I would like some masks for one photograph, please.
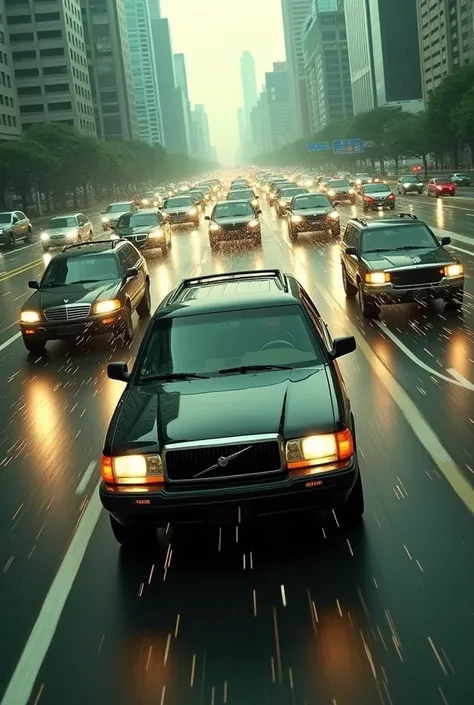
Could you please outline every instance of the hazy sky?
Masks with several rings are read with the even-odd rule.
[[[218,156],[221,161],[233,162],[238,145],[237,109],[243,104],[240,74],[240,54],[245,50],[251,51],[255,59],[258,89],[264,83],[264,72],[272,70],[272,62],[285,59],[280,0],[161,0],[162,16],[169,18],[174,53],[185,53],[191,103],[204,103],[209,116],[211,139],[218,150]]]

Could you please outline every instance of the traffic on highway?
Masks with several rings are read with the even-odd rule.
[[[2,634],[9,634],[0,667],[2,705],[105,703],[143,705],[357,703],[468,703],[472,701],[474,498],[474,187],[457,185],[455,197],[411,187],[407,175],[386,176],[251,169],[224,171],[77,213],[60,214],[41,226],[31,221],[31,235],[0,250],[1,483]]]

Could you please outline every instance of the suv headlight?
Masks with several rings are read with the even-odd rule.
[[[120,300],[115,299],[113,300],[107,300],[95,303],[93,307],[93,314],[106,314],[111,313],[120,309],[121,308],[121,304]]]
[[[331,189],[332,190],[328,190],[328,196],[333,197],[337,194],[336,193],[335,191]]]
[[[20,322],[29,324],[39,322],[40,320],[40,316],[38,312],[33,310],[26,310],[21,312],[20,317]]]
[[[259,222],[256,218],[249,221],[248,225],[250,228],[254,228],[259,226]]]
[[[369,284],[381,285],[390,282],[390,274],[387,272],[369,272],[365,274],[365,282]]]
[[[291,217],[291,221],[294,223],[298,223],[302,221],[303,220],[302,216],[298,215],[292,215]]]
[[[188,211],[189,215],[196,215],[198,211],[197,212],[197,208],[193,207]]]
[[[209,229],[210,231],[215,232],[219,231],[221,228],[217,223],[211,222]]]
[[[314,467],[317,468],[313,472],[324,472],[324,468],[319,468],[319,466],[335,463],[347,460],[354,454],[354,445],[351,430],[347,429],[333,434],[325,434],[309,436],[304,438],[292,440],[286,443],[286,456],[287,466],[289,470],[297,470]]]
[[[50,235],[46,232],[43,232],[40,237],[41,239],[41,240],[45,241],[50,239]],[[2,232],[1,230],[0,233]]]
[[[464,272],[463,267],[459,262],[459,264],[455,264],[449,265],[444,268],[444,276],[454,278],[458,277],[463,276]]]
[[[106,216],[102,217],[102,223],[108,223],[110,218]]]
[[[339,215],[338,211],[332,211],[329,213],[329,217],[333,220],[338,220],[340,217],[340,213]]]
[[[164,480],[163,465],[160,455],[126,455],[112,457],[106,456],[102,456],[101,470],[102,478],[106,484],[133,485],[138,485],[155,483],[162,483]]]
[[[153,239],[159,238],[163,236],[163,231],[161,228],[157,228],[149,232],[149,237]]]
[[[279,204],[281,206],[285,206],[287,205],[285,200],[284,199],[280,199]]]

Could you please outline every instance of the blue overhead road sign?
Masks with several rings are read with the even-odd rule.
[[[359,154],[365,152],[365,146],[363,141],[359,137],[354,139],[350,139],[338,140],[333,141],[333,151],[335,155],[355,154]]]
[[[309,152],[312,152],[325,151],[329,150],[329,143],[327,142],[311,142],[313,143],[308,143],[307,148]]]

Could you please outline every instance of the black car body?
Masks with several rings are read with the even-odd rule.
[[[200,210],[190,195],[183,194],[165,199],[162,210],[166,214],[170,224],[173,225],[190,225],[199,226],[200,220]]]
[[[281,186],[285,185],[288,187],[296,187],[296,184],[285,179],[280,178],[269,182],[266,188],[267,201],[271,206],[275,202],[276,196],[276,190]]]
[[[230,189],[247,189],[251,188],[249,181],[245,179],[236,179],[232,181],[230,185]]]
[[[457,258],[444,248],[451,243],[449,237],[438,239],[428,226],[411,214],[402,213],[399,218],[366,221],[357,218],[348,220],[341,245],[341,263],[344,288],[348,297],[357,297],[363,315],[368,318],[377,318],[382,305],[413,302],[418,300],[443,299],[448,308],[460,309],[463,302],[464,278],[463,267]]]
[[[383,209],[389,209],[393,210],[395,207],[395,196],[387,184],[379,182],[380,183],[372,183],[363,185],[360,190],[360,196],[362,200],[362,207],[364,211]]]
[[[296,186],[297,185],[293,183],[291,187],[284,185],[276,190],[276,199],[274,204],[278,216],[283,217],[289,208],[294,197],[301,194],[308,193],[308,189]]]
[[[121,334],[123,341],[127,343],[134,337],[132,315],[135,310],[141,318],[149,315],[151,306],[149,276],[145,260],[131,243],[118,240],[84,243],[67,247],[59,254],[52,258],[45,270],[40,282],[30,281],[28,286],[36,292],[23,304],[20,315],[20,328],[25,346],[30,353],[43,354],[47,341],[90,337],[108,333]]]
[[[185,195],[190,195],[193,200],[196,206],[200,208],[201,212],[205,207],[207,202],[206,191],[198,188],[193,188],[188,191]]]
[[[333,340],[310,298],[294,278],[274,270],[230,273],[186,280],[161,303],[149,326],[130,374],[125,363],[109,364],[108,377],[128,383],[109,425],[103,451],[100,499],[110,515],[113,532],[120,544],[132,546],[154,538],[156,527],[195,522],[244,523],[269,514],[334,507],[343,521],[361,521],[364,505],[355,438],[354,419],[336,359],[356,349],[353,337]]]
[[[332,179],[327,184],[327,195],[332,201],[334,205],[342,203],[346,203],[355,204],[356,200],[356,190],[347,179]]]
[[[406,175],[400,177],[397,182],[397,190],[400,195],[411,193],[417,193],[421,195],[423,193],[424,187],[423,183],[419,180],[418,176],[414,175]]]
[[[221,242],[230,242],[250,240],[256,246],[261,246],[261,228],[259,218],[261,211],[255,209],[248,200],[241,200],[237,201],[223,201],[216,203],[210,216],[204,218],[209,221],[209,240],[211,249],[215,249]]]
[[[102,221],[103,230],[106,231],[110,229],[114,229],[121,215],[127,213],[136,211],[139,209],[137,204],[132,200],[128,201],[111,203],[103,214]]]
[[[161,249],[163,255],[167,255],[172,245],[172,240],[171,225],[159,210],[155,209],[144,209],[137,212],[133,212],[122,215],[119,219],[115,229],[116,235],[120,238],[129,241],[139,250]]]
[[[309,193],[295,196],[286,213],[289,235],[291,241],[296,241],[299,233],[322,232],[336,236],[340,236],[340,217],[338,212],[334,207],[330,199],[325,194],[319,193]]]
[[[259,202],[259,198],[252,189],[248,188],[244,189],[240,188],[231,188],[227,195],[227,200],[231,201],[238,200],[248,200],[256,210],[258,208]]]

